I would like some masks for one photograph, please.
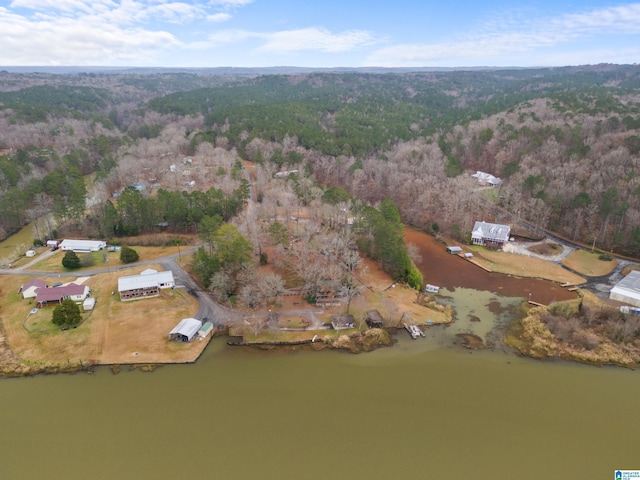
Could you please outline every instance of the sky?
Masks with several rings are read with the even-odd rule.
[[[325,0],[321,1],[262,0],[0,0],[0,66],[120,66],[157,67],[267,67],[278,66],[323,67],[391,67],[556,66],[607,63],[627,64],[640,62],[640,2],[596,0],[520,0],[447,1],[415,0]]]

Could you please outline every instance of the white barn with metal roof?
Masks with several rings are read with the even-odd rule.
[[[615,300],[635,306],[640,307],[640,271],[636,270],[633,270],[615,285],[610,292],[610,299]]]
[[[118,278],[118,290],[121,300],[128,300],[154,296],[158,296],[160,289],[172,288],[175,287],[175,283],[172,271],[166,271],[158,272],[152,269],[147,269],[139,275],[126,276]]]
[[[65,239],[60,243],[59,247],[61,250],[66,251],[70,250],[76,252],[85,252],[98,251],[106,248],[106,242],[97,240],[85,240]]]
[[[476,221],[472,231],[472,241],[474,245],[491,246],[501,247],[509,240],[510,226],[506,225],[489,223],[482,221]]]
[[[197,319],[193,318],[187,318],[180,321],[169,333],[169,339],[172,340],[184,342],[189,342],[195,337],[198,332],[203,326],[201,321]]]

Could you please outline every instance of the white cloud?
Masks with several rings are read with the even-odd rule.
[[[209,46],[218,46],[224,44],[237,43],[252,39],[259,43],[256,48],[257,52],[277,54],[289,54],[302,51],[311,51],[335,53],[348,51],[375,43],[375,39],[370,33],[362,31],[349,31],[338,33],[332,33],[326,29],[312,27],[303,29],[274,32],[256,32],[241,30],[224,30],[213,33],[208,36]]]
[[[484,24],[479,31],[450,41],[437,43],[395,45],[378,50],[368,58],[368,64],[384,66],[463,65],[497,65],[508,58],[512,65],[532,64],[532,57],[537,57],[542,60],[556,54],[560,46],[567,46],[579,39],[586,38],[599,34],[640,34],[640,2],[629,5],[599,9],[576,14],[567,14],[554,18],[528,18],[521,16],[506,16],[502,18],[494,18]],[[573,50],[578,56],[582,49],[581,45],[574,45]],[[599,56],[604,61],[614,61]]]
[[[171,2],[158,5],[150,6],[140,11],[137,17],[141,19],[145,18],[162,20],[178,24],[185,24],[200,18],[207,18],[207,14],[205,10],[197,6],[181,2]]]
[[[83,16],[79,18],[55,17],[42,17],[36,20],[30,19],[11,13],[5,9],[0,9],[0,65],[80,65],[149,64],[149,58],[163,49],[181,46],[181,42],[168,32],[124,27],[112,22],[106,22],[99,16]]]
[[[211,5],[218,6],[227,7],[225,8],[243,6],[251,4],[255,0],[210,0],[208,3]]]
[[[556,27],[562,29],[568,29],[576,32],[585,33],[600,33],[605,31],[609,31],[631,33],[640,33],[640,3],[636,3],[625,5],[600,9],[585,13],[566,15],[553,22]]]
[[[222,30],[213,33],[208,36],[208,46],[218,46],[224,44],[239,42],[249,39],[258,38],[262,35],[258,33],[240,30]]]
[[[359,47],[370,45],[374,43],[374,38],[370,33],[363,31],[347,31],[339,33],[333,33],[326,29],[322,28],[311,27],[303,29],[283,31],[260,35],[266,41],[258,50],[273,53],[284,54],[301,51],[310,50],[325,52],[342,52],[352,50]]]
[[[233,17],[229,14],[225,13],[215,13],[217,14],[207,15],[207,18],[206,16],[207,21],[215,23],[219,23],[227,21],[228,21]]]
[[[117,5],[111,0],[98,0],[90,2],[82,0],[13,0],[10,4],[10,8],[22,8],[37,11],[45,11],[80,12],[93,12],[103,10],[106,8],[113,8]]]

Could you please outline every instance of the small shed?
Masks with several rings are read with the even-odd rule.
[[[60,245],[59,244],[58,240],[47,240],[46,245],[47,247],[52,248],[56,248]]]
[[[91,297],[86,297],[82,304],[83,310],[84,311],[89,311],[93,310],[96,301],[95,298]]]
[[[448,253],[453,254],[458,254],[462,253],[462,248],[459,246],[447,246],[446,248]]]
[[[346,329],[355,328],[355,320],[353,314],[340,314],[336,315],[332,315],[331,324],[334,330],[341,330]]]
[[[169,339],[172,340],[182,342],[188,342],[192,341],[195,336],[202,327],[202,323],[200,320],[193,318],[187,318],[180,321],[169,333]]]
[[[383,328],[384,324],[383,318],[381,314],[380,314],[378,310],[371,310],[367,312],[365,322],[369,328]]]
[[[36,253],[36,251],[32,249],[25,251],[25,256],[28,257],[35,257]]]
[[[214,327],[212,322],[206,321],[198,331],[198,336],[201,338],[207,338],[213,331]]]

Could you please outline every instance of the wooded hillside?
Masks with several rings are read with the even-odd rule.
[[[386,198],[394,200],[405,222],[430,231],[441,231],[465,241],[476,219],[547,229],[608,251],[640,257],[640,66],[601,65],[547,69],[370,74],[356,73],[317,73],[238,77],[176,73],[150,74],[88,74],[68,75],[0,73],[0,236],[8,235],[32,219],[48,211],[87,227],[86,234],[106,234],[98,228],[109,198],[138,182],[150,191],[208,190],[215,187],[228,196],[243,189],[237,160],[250,160],[260,168],[259,178],[266,179],[279,170],[298,169],[303,181],[288,187],[302,204],[310,204],[326,188],[337,185],[365,203],[376,204]],[[487,172],[504,180],[499,188],[482,187],[471,173]],[[88,200],[82,176],[95,172],[96,184]],[[139,231],[166,220],[166,214],[149,216]],[[109,220],[128,226],[131,216]],[[88,223],[85,206],[104,206],[90,211]]]

